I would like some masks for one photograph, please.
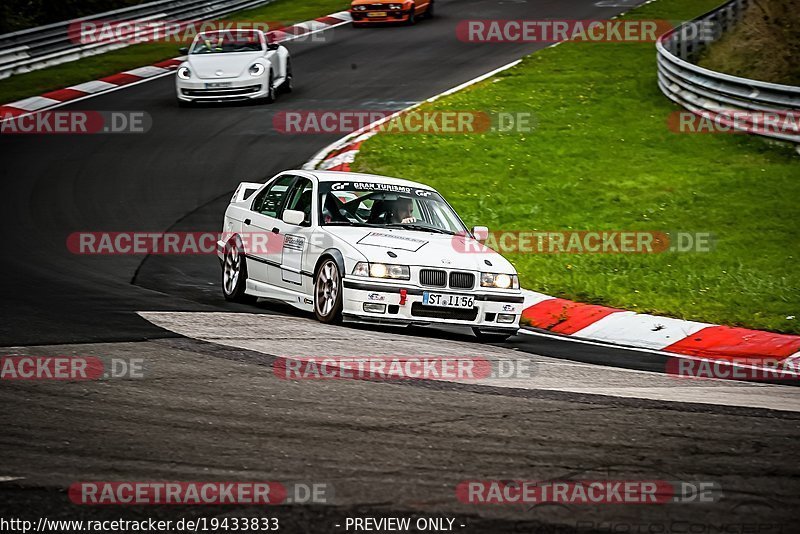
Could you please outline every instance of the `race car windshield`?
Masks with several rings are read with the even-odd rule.
[[[388,184],[367,184],[350,182],[322,184],[320,205],[321,209],[320,219],[322,225],[337,226],[360,226],[390,228],[399,228],[416,231],[451,234],[466,233],[466,229],[459,217],[438,193],[432,191]]]
[[[257,32],[219,32],[218,33],[202,34],[198,36],[191,49],[190,54],[195,55],[248,52],[255,52],[263,50],[263,44]]]

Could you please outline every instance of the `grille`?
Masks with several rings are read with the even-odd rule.
[[[469,289],[473,288],[475,281],[475,277],[473,273],[459,272],[450,272],[450,287],[453,288],[465,289]]]
[[[446,287],[447,283],[447,271],[430,269],[422,269],[420,272],[420,284],[424,286],[437,287]]]
[[[412,315],[416,317],[453,320],[472,321],[476,319],[478,312],[478,308],[464,309],[425,306],[418,302],[412,303],[411,311]]]
[[[236,96],[245,95],[261,91],[261,85],[256,85],[252,86],[231,88],[203,89],[183,89],[183,94],[187,96]]]

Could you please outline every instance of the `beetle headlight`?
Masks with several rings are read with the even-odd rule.
[[[353,275],[377,278],[382,278],[402,280],[410,280],[410,267],[401,265],[391,265],[380,263],[376,263],[358,262],[353,271]]]
[[[489,287],[503,289],[519,289],[519,281],[517,275],[500,274],[490,273],[481,273],[481,287]]]
[[[390,10],[400,10],[402,9],[402,5],[400,4],[391,4],[388,6]]]
[[[259,63],[255,63],[249,68],[249,72],[251,76],[258,76],[262,75],[265,71],[265,66]]]
[[[368,8],[364,5],[358,5],[353,7],[353,10],[358,11],[364,11]]]
[[[191,73],[190,69],[186,66],[183,66],[178,69],[177,73],[178,77],[182,79],[187,80],[191,77]]]

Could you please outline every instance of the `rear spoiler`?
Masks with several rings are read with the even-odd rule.
[[[260,189],[264,184],[262,183],[257,183],[241,182],[237,188],[231,200],[231,203],[238,203],[246,201],[250,197]]]

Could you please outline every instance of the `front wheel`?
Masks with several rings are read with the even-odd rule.
[[[314,305],[315,316],[320,322],[328,324],[336,324],[342,321],[343,298],[342,289],[341,274],[337,265],[332,259],[326,259],[321,265],[318,270],[315,278]]]
[[[274,80],[272,70],[270,70],[268,81],[268,85],[267,94],[264,98],[265,103],[271,103],[275,102],[276,98],[276,91],[274,87]]]
[[[409,16],[407,22],[407,23],[410,27],[416,23],[416,17],[415,13],[416,7],[414,4],[410,10]]]
[[[428,7],[426,11],[426,18],[430,19],[433,18],[434,14],[434,2],[435,1],[431,0],[428,5]]]
[[[223,295],[227,301],[243,303],[250,303],[255,302],[256,298],[245,293],[247,278],[247,268],[245,258],[241,242],[238,237],[226,243],[222,267],[222,283]]]

